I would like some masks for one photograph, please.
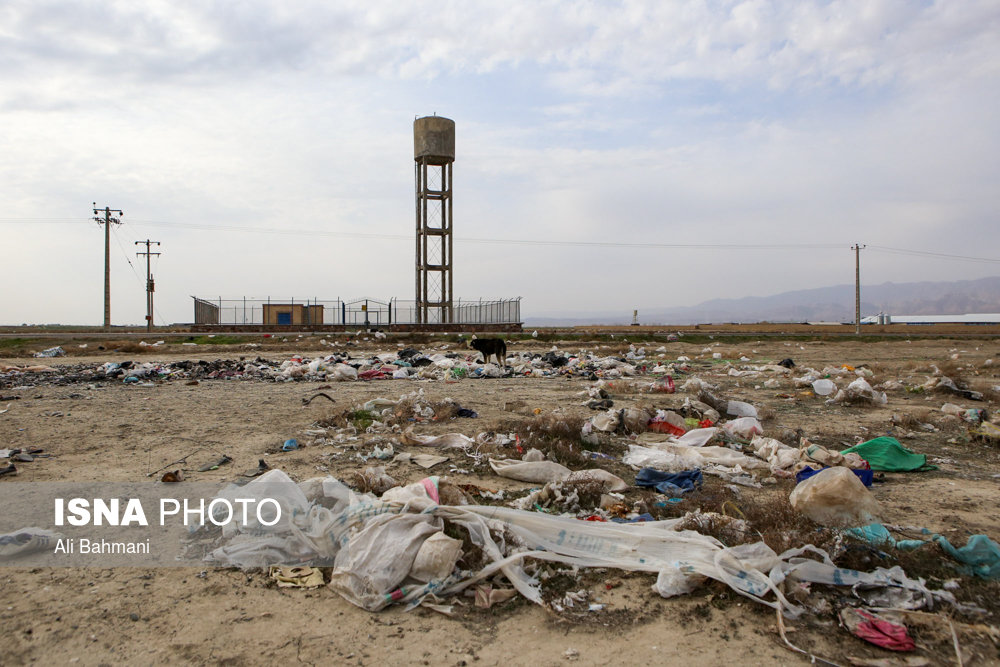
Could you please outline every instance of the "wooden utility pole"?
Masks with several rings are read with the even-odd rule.
[[[861,318],[860,313],[860,249],[867,247],[859,244],[855,244],[852,249],[855,251],[856,269],[856,278],[855,311],[856,334],[860,335],[860,322]]]
[[[147,331],[152,331],[153,327],[153,302],[154,282],[151,273],[150,259],[152,255],[160,256],[159,252],[154,253],[150,252],[150,248],[151,244],[161,245],[159,241],[152,241],[147,239],[146,241],[136,241],[135,245],[146,244],[146,252],[136,252],[137,256],[146,256],[147,270],[146,296],[147,306],[147,313],[146,317],[147,325]]]
[[[103,220],[99,215],[102,211],[96,207],[96,202],[93,202],[93,206],[94,220],[100,225],[105,225],[105,268],[104,291],[104,329],[109,331],[111,326],[110,303],[110,230],[112,224],[121,224],[120,217],[124,216],[122,210],[111,209],[106,206],[103,210],[104,215]],[[119,217],[112,217],[111,213],[116,213]]]

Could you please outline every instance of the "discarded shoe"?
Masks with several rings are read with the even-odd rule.
[[[270,466],[261,458],[258,463],[258,467],[247,471],[241,474],[246,477],[254,477],[259,476],[270,470]]]
[[[4,468],[0,468],[0,476],[8,475],[9,474],[16,475],[17,471],[16,467],[12,464]]]
[[[198,469],[198,472],[205,472],[218,469],[220,467],[232,461],[232,458],[227,455],[223,455],[220,459],[214,462],[204,465]]]

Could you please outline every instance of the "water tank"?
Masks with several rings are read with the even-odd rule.
[[[437,165],[443,165],[455,161],[455,121],[444,117],[432,116],[419,118],[414,121],[414,157],[416,161],[426,157],[428,164]]]

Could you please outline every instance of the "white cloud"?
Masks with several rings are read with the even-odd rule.
[[[123,245],[148,235],[163,242],[157,307],[169,321],[190,319],[190,293],[411,296],[413,243],[391,237],[413,233],[411,118],[435,111],[458,122],[456,237],[739,243],[864,243],[952,251],[996,247],[994,174],[998,171],[999,9],[993,2],[668,2],[441,2],[433,6],[390,2],[301,4],[176,2],[92,3],[15,0],[0,7],[0,168],[7,218],[86,218],[93,199],[126,210]],[[838,252],[637,250],[460,243],[456,260],[456,293],[470,297],[510,290],[526,297],[525,309],[597,307],[668,305],[851,281],[852,263]],[[0,240],[19,249],[6,268],[33,288],[0,294],[0,321],[47,320],[97,322],[101,314],[101,241],[98,228],[3,222]],[[866,270],[873,280],[970,278],[995,272],[993,266],[921,262],[888,255]],[[119,248],[114,269],[122,321],[142,321],[143,292]],[[247,227],[314,231],[301,237],[236,231]],[[382,234],[381,240],[324,234]]]

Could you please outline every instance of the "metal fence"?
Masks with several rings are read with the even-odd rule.
[[[399,299],[380,300],[368,298],[323,300],[316,298],[249,298],[233,299],[192,297],[194,301],[195,324],[213,324],[229,326],[250,325],[290,325],[313,326],[327,325],[388,326],[395,324],[418,324],[416,301]],[[520,324],[520,298],[489,300],[456,300],[447,323],[467,325],[476,324]],[[441,309],[432,309],[430,325],[443,323]]]

